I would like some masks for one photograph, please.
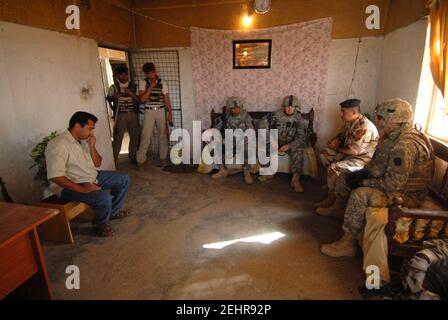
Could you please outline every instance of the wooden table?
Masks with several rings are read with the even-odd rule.
[[[4,202],[0,202],[0,300],[12,293],[11,297],[37,299],[52,299],[49,280],[44,259],[40,242],[37,231],[37,226],[43,223],[58,213],[57,210],[39,207],[35,207],[9,203]]]

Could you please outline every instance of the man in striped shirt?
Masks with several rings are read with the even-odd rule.
[[[167,121],[172,126],[172,114],[168,88],[166,82],[159,78],[154,63],[146,63],[143,67],[143,71],[147,77],[139,83],[139,96],[140,100],[145,106],[145,113],[141,139],[137,155],[137,162],[140,168],[147,158],[147,153],[155,125],[159,132],[159,148],[160,166],[167,166],[168,148]]]

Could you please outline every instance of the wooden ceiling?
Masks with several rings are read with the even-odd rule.
[[[333,37],[338,38],[348,38],[358,36],[361,31],[364,36],[383,34],[415,21],[427,14],[425,6],[427,0],[303,0],[272,0],[272,8],[270,12],[264,15],[255,15],[254,28],[261,28],[300,22],[326,17],[333,17]],[[251,9],[253,0],[130,0],[131,7],[146,15],[166,19],[171,23],[175,23],[186,27],[195,26],[219,29],[234,29],[240,27],[238,17],[242,14],[244,5]],[[380,8],[381,18],[381,31],[370,31],[360,27],[364,15],[365,6],[375,4]]]
[[[333,17],[332,38],[353,38],[361,36],[380,36],[416,21],[427,14],[426,0],[286,0],[272,0],[272,8],[267,14],[263,15],[254,14],[253,28],[264,28],[301,22],[328,17]],[[253,0],[133,0],[131,4],[132,8],[140,13],[169,23],[178,26],[187,28],[193,26],[214,29],[242,29],[241,18],[245,8],[252,8]],[[137,16],[136,21],[136,38],[138,47],[190,46],[190,36],[188,30],[184,30]],[[365,9],[368,5],[377,5],[380,9],[380,30],[368,30],[364,23],[366,16]],[[163,35],[163,39],[155,35]]]
[[[65,7],[73,2],[73,0],[0,0],[0,20],[12,22],[96,39],[101,43],[120,47],[137,48],[177,47],[190,45],[190,33],[188,28],[192,26],[216,29],[242,29],[241,18],[244,10],[252,8],[253,0],[90,0],[90,7],[81,6],[81,30],[66,30],[65,25]],[[425,6],[427,0],[272,0],[272,10],[264,15],[253,14],[253,28],[263,28],[290,24],[327,17],[333,17],[332,38],[355,38],[361,36],[380,36],[416,21],[427,14]],[[364,25],[366,3],[376,5],[380,8],[381,18],[381,30],[367,30]],[[132,16],[130,9],[136,10],[139,14]],[[152,18],[145,18],[140,15],[145,15]]]

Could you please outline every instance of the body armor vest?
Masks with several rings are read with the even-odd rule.
[[[126,88],[121,88],[119,83],[117,81],[115,84],[114,82],[115,90],[118,94],[119,93],[120,97],[118,99],[118,111],[121,112],[136,112],[137,110],[136,104],[132,96],[125,91]],[[130,81],[128,87],[131,91],[135,92],[135,86]]]
[[[148,109],[154,107],[165,107],[165,101],[163,92],[163,88],[162,79],[158,78],[160,79],[157,79],[157,84],[152,90],[149,98],[145,103],[145,108]],[[147,89],[150,85],[150,81],[146,78],[145,77],[146,87]]]
[[[301,115],[299,112],[295,112],[293,115],[289,116],[286,115],[283,110],[281,110],[275,113],[274,113],[270,122],[271,122],[270,129],[278,129],[278,140],[281,145],[288,144],[294,140],[301,126],[303,126],[302,121]]]
[[[418,131],[414,130],[407,130],[401,134],[400,137],[413,142],[416,146],[419,151],[419,155],[414,164],[413,171],[410,175],[405,186],[405,192],[416,192],[420,191],[427,190],[430,182],[434,174],[435,165],[435,156],[434,151],[430,142],[428,138],[422,133]],[[425,154],[421,154],[422,151]]]

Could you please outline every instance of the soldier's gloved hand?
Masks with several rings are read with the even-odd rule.
[[[362,180],[366,179],[369,177],[368,172],[366,169],[356,171],[352,172],[347,172],[345,175],[346,182],[349,187],[353,190],[362,187]]]

